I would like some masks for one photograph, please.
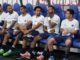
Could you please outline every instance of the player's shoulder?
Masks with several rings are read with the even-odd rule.
[[[15,11],[13,11],[13,14],[17,15],[19,14]]]
[[[62,22],[67,22],[69,20],[67,19],[63,19]]]
[[[44,16],[42,15],[40,15],[40,18],[44,19]]]
[[[1,14],[5,14],[4,15],[8,13],[4,12]]]
[[[79,21],[77,19],[73,19],[73,21],[78,23]]]
[[[55,19],[56,18],[61,18],[56,14],[54,14]]]
[[[26,17],[30,17],[32,16],[28,13],[26,13]]]

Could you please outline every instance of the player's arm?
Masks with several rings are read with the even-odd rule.
[[[47,32],[48,31],[47,26],[43,26],[44,33],[45,32]]]
[[[7,21],[4,21],[4,23],[3,28],[6,29],[7,23]]]
[[[28,21],[26,24],[26,28],[29,29],[33,28],[32,27],[32,21]]]
[[[34,30],[40,27],[41,25],[42,27],[42,23],[38,23],[38,24],[32,27],[27,33],[29,33]]]
[[[66,27],[65,22],[65,20],[64,20],[61,22],[60,33],[64,35],[68,34],[68,30],[64,27]]]
[[[49,20],[49,22],[50,28],[54,28],[57,24],[55,22],[51,22],[51,20]]]
[[[70,33],[73,35],[77,34],[78,30],[74,30]]]
[[[16,22],[17,21],[13,21],[11,25],[8,29],[12,28],[15,24]]]

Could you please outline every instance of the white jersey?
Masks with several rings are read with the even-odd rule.
[[[6,13],[4,12],[3,11],[1,15],[0,13],[0,22],[5,20],[6,16]]]
[[[25,16],[21,15],[18,17],[18,19],[17,23],[21,25],[26,25],[24,24],[28,23],[29,20],[31,20],[31,18],[30,14],[26,14]]]
[[[45,25],[48,29],[48,32],[51,33],[50,30],[53,28],[50,28],[49,21],[50,20],[52,21],[50,22],[56,23],[56,26],[54,27],[55,31],[54,33],[59,34],[59,30],[60,22],[60,17],[58,15],[54,14],[55,15],[51,18],[49,17],[45,17],[44,23],[44,27]]]
[[[7,27],[5,28],[9,28],[13,22],[13,21],[17,21],[18,17],[18,13],[14,11],[13,12],[12,14],[7,13],[6,20],[4,21],[7,21]]]
[[[3,20],[4,21],[6,18],[6,13],[4,12],[3,11],[1,15],[0,13],[0,22],[1,24]],[[3,27],[1,26],[0,26],[1,29]]]
[[[41,23],[43,25],[36,29],[36,31],[38,31],[40,33],[44,33],[43,28],[44,18],[41,14],[39,17],[35,17],[37,16],[35,15],[33,16],[31,22],[32,20],[32,27],[38,24],[39,23]]]
[[[74,19],[71,21],[67,20],[69,19],[64,19],[61,24],[61,28],[63,29],[67,29],[69,33],[75,30],[79,30],[79,22],[75,19]]]

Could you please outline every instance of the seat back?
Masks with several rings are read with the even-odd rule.
[[[7,8],[8,4],[7,3],[3,3],[2,7],[4,12],[7,12]]]
[[[14,11],[16,11],[20,16],[20,5],[17,3],[15,3],[13,7]]]
[[[80,23],[80,16],[79,12],[78,7],[77,5],[70,5],[70,10],[71,8],[74,12],[74,18],[78,20]]]
[[[28,3],[27,5],[26,3],[26,8],[28,13],[32,16],[34,15],[34,10],[32,5]]]
[[[39,4],[39,5],[42,9],[42,14],[45,18],[47,15],[47,6],[44,4]]]
[[[62,21],[65,17],[64,12],[61,7],[61,5],[57,4],[54,5],[55,11],[55,12],[60,18]]]

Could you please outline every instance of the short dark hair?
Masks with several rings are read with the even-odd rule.
[[[70,14],[74,15],[74,11],[72,9],[68,9],[66,10],[70,12]]]
[[[1,3],[0,6],[1,8]]]
[[[22,5],[19,7],[23,7],[22,8],[26,9],[26,6]]]
[[[0,5],[0,9],[2,9],[1,3]]]
[[[34,9],[34,11],[38,8],[42,10],[43,9],[39,6],[36,6]]]
[[[47,7],[50,7],[54,9],[55,10],[54,6],[50,5]]]
[[[9,6],[13,6],[10,4],[8,4],[7,7]]]

